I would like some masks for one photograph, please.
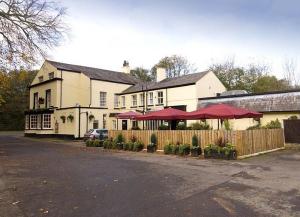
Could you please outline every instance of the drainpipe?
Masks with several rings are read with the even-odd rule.
[[[61,79],[60,92],[60,108],[62,108],[62,82],[63,84],[62,75],[62,70],[60,70],[61,72],[61,77],[60,75]]]
[[[80,114],[81,116],[81,107],[79,106],[78,110],[79,108],[79,112],[78,116],[79,114],[79,119],[78,124],[79,122],[78,128],[79,126],[78,131],[78,138],[80,138],[80,132],[81,134],[80,130],[81,120]]]
[[[91,107],[92,101],[92,81],[90,78],[90,100],[89,107]]]

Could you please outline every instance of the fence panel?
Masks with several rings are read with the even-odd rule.
[[[168,143],[177,144],[177,143],[184,144],[191,144],[193,135],[196,135],[199,139],[201,148],[204,149],[207,145],[216,143],[218,139],[222,138],[225,141],[231,143],[236,146],[238,156],[248,155],[284,147],[284,133],[282,129],[260,129],[256,130],[252,130],[244,131],[239,130],[235,131],[213,130],[165,130],[167,131],[160,130],[156,131],[152,130],[135,130],[131,131],[113,130],[109,131],[109,137],[115,138],[120,132],[128,142],[133,136],[146,145],[150,143],[150,138],[152,133],[155,133],[157,137],[158,150],[163,150],[164,145]]]

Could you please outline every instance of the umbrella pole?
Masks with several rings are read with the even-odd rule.
[[[218,123],[218,131],[219,129],[219,119],[217,119]]]

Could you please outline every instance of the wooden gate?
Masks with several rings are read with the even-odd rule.
[[[299,143],[300,145],[300,120],[284,120],[284,128],[285,142],[288,143]]]

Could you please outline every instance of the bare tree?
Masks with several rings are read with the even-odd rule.
[[[31,66],[39,61],[41,57],[45,57],[47,52],[45,51],[49,48],[59,45],[59,43],[64,37],[68,26],[62,21],[65,15],[66,9],[60,6],[55,2],[44,0],[0,0],[0,67],[4,70],[19,67],[26,67]]]
[[[299,81],[296,75],[296,73],[297,63],[295,59],[291,58],[286,58],[283,64],[284,77],[287,82],[288,80],[289,85],[292,86],[297,86],[299,85]]]

